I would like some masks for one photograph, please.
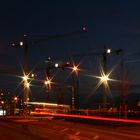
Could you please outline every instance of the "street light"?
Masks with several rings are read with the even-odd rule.
[[[107,75],[105,75],[100,78],[103,83],[108,81],[109,79]]]
[[[49,80],[45,80],[44,83],[46,85],[50,85],[51,84],[51,80],[47,79]]]
[[[28,75],[24,75],[23,77],[24,91],[24,102],[25,104],[28,100],[29,96],[28,91],[30,84],[28,81],[29,78]]]
[[[111,53],[111,49],[109,48],[107,48],[106,53],[110,54]]]
[[[79,65],[75,65],[72,67],[72,73],[75,73],[76,74],[76,81],[74,80],[74,77],[73,77],[73,80],[74,80],[74,97],[73,97],[74,99],[73,99],[75,106],[76,109],[79,109],[79,79],[78,79],[78,71],[81,70],[78,68]],[[72,76],[73,76],[73,75]]]
[[[103,66],[104,76],[107,75],[107,70],[108,72],[107,67],[107,54],[115,53],[115,54],[119,55],[121,53],[122,55],[123,50],[121,49],[113,50],[109,48],[106,48],[106,46],[104,46],[104,50],[102,54],[103,60]],[[105,108],[106,107],[107,97],[106,98],[107,94],[107,91],[105,86],[104,84],[104,89],[103,104],[103,108]],[[123,80],[123,58],[121,58],[121,76]],[[106,80],[105,79],[107,80],[107,77],[103,77],[102,80]],[[122,96],[124,94],[122,90],[121,93]]]
[[[28,80],[28,76],[26,75],[23,76],[23,81],[27,81]]]
[[[49,94],[51,87],[51,83],[52,83],[51,79],[48,79],[48,78],[44,81],[45,87],[46,87],[48,96],[49,96]]]
[[[57,63],[55,63],[55,68],[58,68],[59,66],[59,64]]]
[[[15,103],[16,102],[18,101],[18,97],[15,96],[14,99]]]
[[[3,101],[1,101],[2,106],[5,102]]]
[[[20,45],[21,46],[25,45],[24,44],[21,40]]]

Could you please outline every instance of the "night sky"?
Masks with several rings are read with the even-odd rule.
[[[139,64],[140,60],[140,0],[69,0],[14,0],[10,1],[6,0],[0,2],[0,65],[2,70],[4,68],[9,70],[14,69],[20,69],[20,65],[23,61],[23,49],[16,49],[9,46],[15,41],[20,41],[23,39],[23,35],[27,34],[30,41],[40,38],[45,38],[51,35],[61,34],[75,31],[81,29],[84,25],[87,29],[87,32],[76,35],[71,36],[56,40],[51,40],[45,43],[35,44],[37,45],[31,45],[29,51],[29,63],[31,67],[44,60],[49,56],[61,60],[61,58],[71,57],[74,54],[81,54],[95,52],[102,52],[104,44],[114,50],[119,49],[123,49],[124,53],[124,57],[125,67],[127,71],[129,79],[131,83],[139,85],[140,81],[139,72],[140,68]],[[13,76],[8,76],[2,73],[1,74],[0,83],[0,87],[5,90],[15,91],[17,80],[13,81]],[[96,58],[93,56],[87,57],[89,58],[83,57],[79,58],[79,61],[84,60],[82,65],[81,63],[81,67],[89,70],[95,74],[98,70],[97,69]],[[90,78],[90,82],[88,81],[91,85],[85,85],[86,89],[81,91],[81,96],[87,97],[88,87],[91,87],[92,83],[91,81],[96,79]],[[114,66],[119,60],[113,55],[109,57],[110,61]],[[79,78],[86,82],[85,76],[82,76]],[[139,93],[139,88],[132,92]]]

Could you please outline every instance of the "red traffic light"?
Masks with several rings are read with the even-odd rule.
[[[11,46],[15,48],[18,48],[20,46],[16,43],[12,43]]]
[[[64,62],[63,64],[62,62],[62,67],[68,67],[70,64],[70,62]]]

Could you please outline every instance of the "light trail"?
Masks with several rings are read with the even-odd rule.
[[[69,114],[54,113],[45,112],[41,112],[40,114],[47,115],[55,116],[62,117],[74,118],[85,119],[97,120],[104,121],[115,122],[130,123],[135,123],[140,124],[140,120],[125,119],[111,118],[106,117],[92,116],[79,115]],[[38,113],[32,112],[33,114],[37,114]]]

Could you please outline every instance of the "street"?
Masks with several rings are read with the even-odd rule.
[[[98,125],[73,122],[62,120],[55,120],[47,117],[41,118],[20,118],[16,117],[18,118],[10,119],[1,119],[0,117],[0,139],[3,140],[31,140],[136,140],[140,139],[140,126],[132,125],[133,126],[122,125],[118,126]]]

